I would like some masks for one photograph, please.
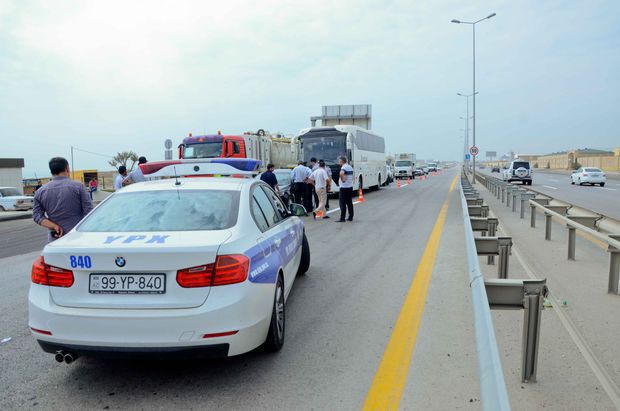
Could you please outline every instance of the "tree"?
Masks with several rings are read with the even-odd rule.
[[[108,161],[109,164],[117,169],[119,166],[123,166],[127,167],[128,171],[131,171],[138,160],[138,155],[131,150],[129,151],[119,152],[114,156],[112,160]],[[127,166],[129,161],[131,161],[131,167]]]

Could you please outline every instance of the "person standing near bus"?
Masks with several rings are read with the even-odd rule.
[[[327,185],[330,178],[327,173],[325,169],[325,164],[322,160],[318,163],[319,167],[314,170],[309,178],[310,181],[315,189],[316,194],[318,198],[318,203],[313,215],[315,219],[318,214],[322,218],[326,219],[330,218],[326,213],[325,207],[327,198]]]
[[[299,161],[298,165],[292,170],[291,175],[294,191],[294,196],[296,204],[301,204],[305,206],[304,202],[306,201],[307,193],[307,180],[310,174],[309,169],[304,165],[303,161]]]
[[[344,156],[340,156],[338,160],[341,167],[339,175],[339,195],[340,215],[340,219],[335,221],[338,222],[353,221],[354,214],[352,197],[353,195],[353,188],[354,172],[352,166],[347,162],[347,158]],[[347,209],[349,217],[345,220]]]

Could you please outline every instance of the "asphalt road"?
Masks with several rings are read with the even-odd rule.
[[[555,199],[562,200],[580,207],[588,209],[605,215],[620,220],[620,180],[616,179],[608,178],[605,187],[584,185],[585,186],[573,185],[571,184],[569,175],[550,172],[546,172],[535,169],[533,175],[533,179],[532,188]],[[478,170],[484,174],[501,177],[500,173],[491,173],[490,169]],[[514,181],[513,184],[521,184]]]
[[[354,223],[334,224],[334,219],[316,222],[306,218],[306,227],[312,252],[311,268],[305,276],[298,278],[287,303],[286,343],[282,351],[274,356],[256,352],[232,358],[209,361],[106,361],[82,358],[70,365],[56,363],[51,355],[42,352],[30,334],[27,324],[27,299],[30,265],[41,247],[40,230],[24,221],[2,226],[2,239],[12,232],[16,246],[4,253],[15,255],[0,259],[0,309],[2,316],[0,339],[11,337],[10,341],[0,345],[0,409],[359,409],[363,405],[413,277],[443,203],[448,197],[448,188],[458,170],[454,170],[399,190],[394,185],[366,195],[366,202],[357,205]]]
[[[0,259],[11,256],[28,253],[35,251],[41,250],[47,241],[47,231],[43,228],[37,225],[30,219],[19,219],[21,220],[0,221]]]

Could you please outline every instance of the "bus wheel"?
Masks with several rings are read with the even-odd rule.
[[[377,190],[380,190],[381,186],[382,186],[381,181],[381,176],[379,173],[377,184]]]
[[[363,190],[363,178],[361,175],[359,178],[359,186],[358,188],[362,190]]]

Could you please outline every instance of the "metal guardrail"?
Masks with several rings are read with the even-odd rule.
[[[468,205],[463,187],[461,185],[461,201],[464,220],[464,228],[469,270],[468,269],[474,317],[474,325],[476,338],[477,358],[480,382],[481,402],[483,410],[510,410],[510,405],[496,339],[483,275],[480,269],[475,242],[469,215]]]
[[[620,230],[620,223],[616,220],[592,211],[583,209],[562,201],[557,201],[562,204],[550,204],[554,199],[547,195],[536,191],[530,192],[492,176],[477,175],[478,180],[484,184],[496,197],[504,202],[509,206],[511,197],[514,213],[517,193],[520,194],[521,203],[520,218],[524,218],[526,206],[529,202],[530,212],[530,227],[536,228],[536,210],[540,208],[545,218],[545,240],[551,240],[552,230],[552,219],[555,218],[565,224],[568,231],[568,241],[567,258],[575,261],[576,231],[581,231],[606,244],[610,256],[609,265],[608,294],[618,294],[620,277]]]

